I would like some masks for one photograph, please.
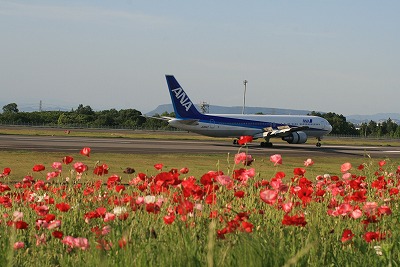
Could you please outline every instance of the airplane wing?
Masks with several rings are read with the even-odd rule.
[[[304,130],[310,128],[307,126],[295,127],[291,127],[287,125],[283,126],[279,126],[276,128],[268,127],[263,129],[263,132],[257,133],[259,134],[254,135],[254,138],[263,138],[267,137],[271,138],[276,137],[284,137],[290,135],[290,133]]]
[[[168,121],[176,118],[173,117],[169,117],[165,116],[159,117],[151,116],[141,115],[142,117],[154,119],[166,121]]]

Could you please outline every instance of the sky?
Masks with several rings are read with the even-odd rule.
[[[266,1],[220,0],[185,1],[81,0],[18,1],[0,0],[0,103],[37,106],[42,100],[42,108],[90,106],[95,110],[134,108],[144,113],[170,101],[164,74],[173,74],[194,103],[206,102],[211,105],[230,106],[243,106],[244,88],[243,80],[247,80],[246,106],[252,106],[310,110],[348,115],[384,113],[399,113],[400,85],[400,1],[340,0],[270,0]]]

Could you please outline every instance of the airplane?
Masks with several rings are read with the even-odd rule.
[[[309,137],[315,137],[317,140],[316,146],[320,148],[322,136],[331,133],[332,127],[326,119],[317,116],[289,115],[272,115],[228,114],[203,114],[198,111],[193,103],[173,75],[166,75],[166,79],[169,91],[176,117],[162,117],[168,121],[170,126],[183,130],[193,132],[201,135],[213,137],[226,137],[235,138],[233,143],[238,144],[239,138],[243,136],[249,136],[253,139],[264,138],[266,141],[259,144],[263,147],[272,147],[271,138],[280,138],[290,144],[302,144],[306,142]]]

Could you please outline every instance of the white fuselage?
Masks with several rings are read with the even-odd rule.
[[[323,118],[315,116],[289,115],[253,115],[231,114],[207,114],[204,118],[200,120],[195,124],[189,124],[183,123],[182,119],[172,119],[168,122],[171,126],[203,135],[214,137],[238,137],[248,135],[258,137],[262,137],[262,132],[266,132],[266,128],[276,129],[280,127],[290,126],[291,127],[305,127],[308,129],[301,130],[307,134],[307,136],[320,137],[329,133],[332,129],[331,125]]]

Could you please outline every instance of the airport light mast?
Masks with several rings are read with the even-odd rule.
[[[246,80],[243,81],[244,87],[244,92],[243,105],[242,114],[244,114],[245,108],[245,103],[246,93],[247,85],[248,81]]]

